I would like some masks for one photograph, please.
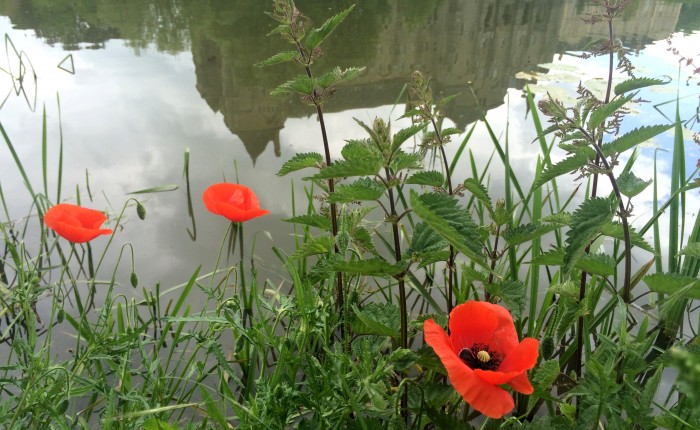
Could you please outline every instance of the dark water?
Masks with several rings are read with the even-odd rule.
[[[259,69],[252,65],[287,47],[277,37],[266,37],[274,22],[264,14],[271,2],[258,0],[196,1],[175,0],[81,1],[0,0],[0,33],[7,33],[4,52],[0,50],[0,100],[5,100],[0,118],[36,186],[40,183],[41,110],[46,106],[51,163],[48,176],[55,178],[59,125],[57,93],[60,97],[60,116],[65,148],[62,199],[75,200],[79,192],[85,205],[117,214],[131,191],[169,184],[177,185],[177,191],[139,196],[150,214],[143,223],[132,214],[114,240],[133,243],[141,284],[150,289],[158,280],[168,286],[184,282],[200,263],[211,270],[228,222],[205,212],[199,195],[208,184],[235,178],[254,189],[270,216],[245,224],[246,252],[250,254],[254,238],[258,266],[275,284],[281,282],[279,265],[269,250],[273,244],[292,252],[291,227],[280,220],[292,214],[292,186],[300,208],[306,202],[300,177],[278,178],[275,174],[283,162],[298,152],[322,150],[315,112],[294,98],[269,96],[270,90],[299,72],[288,66]],[[493,0],[470,2],[459,0],[359,1],[355,10],[324,46],[325,55],[314,68],[367,66],[363,76],[340,89],[326,107],[330,138],[337,157],[344,140],[364,136],[352,118],[370,121],[376,116],[399,118],[405,107],[396,101],[412,72],[419,69],[431,77],[435,93],[445,95],[461,93],[447,109],[447,119],[460,128],[470,128],[483,108],[500,138],[509,132],[512,168],[528,182],[534,173],[538,148],[530,143],[535,137],[520,90],[525,83],[515,75],[544,63],[566,64],[566,51],[579,50],[608,34],[605,24],[588,25],[581,19],[597,9],[587,1]],[[652,77],[670,72],[654,70],[665,50],[664,39],[674,32],[681,46],[699,46],[700,2],[635,1],[616,25],[615,34],[650,68]],[[30,201],[7,150],[0,146],[0,185],[13,197],[8,201],[12,218],[25,217]],[[295,2],[317,24],[352,3],[345,0]],[[471,149],[479,167],[485,164],[494,150],[482,125],[475,132]],[[183,153],[189,148],[193,212],[190,218],[183,169]],[[15,75],[25,66],[24,94],[15,95],[11,75]],[[489,181],[496,191],[503,184],[500,164]],[[129,267],[120,268],[120,282],[128,285]],[[457,176],[470,175],[466,159]],[[672,65],[678,62],[668,53],[663,61]],[[593,60],[593,68],[605,69]],[[55,202],[55,190],[48,197]]]

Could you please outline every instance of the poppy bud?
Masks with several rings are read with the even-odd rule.
[[[132,287],[136,288],[138,284],[138,277],[136,273],[134,272],[132,272],[130,278],[130,280]]]
[[[137,204],[136,208],[138,217],[142,220],[145,220],[146,214],[146,208],[139,202],[137,202]]]

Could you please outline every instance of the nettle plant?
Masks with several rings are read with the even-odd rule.
[[[435,428],[470,428],[468,422],[482,414],[496,419],[513,410],[513,419],[485,422],[489,427],[564,427],[655,428],[700,420],[689,399],[693,393],[672,389],[665,404],[655,400],[665,368],[672,362],[686,368],[698,360],[682,337],[682,318],[689,313],[690,299],[698,297],[697,219],[687,246],[678,256],[683,238],[675,220],[685,220],[678,198],[692,186],[684,171],[680,112],[675,123],[645,126],[621,133],[629,104],[641,101],[643,88],[668,83],[661,80],[635,77],[623,47],[612,39],[612,23],[626,5],[601,0],[603,12],[587,20],[608,22],[610,36],[593,54],[610,56],[610,76],[603,100],[580,84],[576,105],[568,106],[547,96],[538,105],[552,125],[544,131],[531,93],[527,93],[543,154],[537,161],[536,178],[526,193],[508,164],[508,155],[482,115],[506,171],[505,199],[494,202],[485,184],[486,171],[479,173],[472,160],[472,177],[456,185],[451,177],[458,160],[448,160],[444,146],[462,130],[443,126],[442,107],[453,98],[434,99],[428,79],[417,71],[410,82],[406,114],[414,124],[395,132],[388,121],[378,118],[370,125],[356,119],[367,138],[347,141],[338,160],[331,160],[322,106],[336,91],[335,85],[358,76],[364,69],[333,70],[317,76],[312,71],[323,42],[354,8],[347,8],[316,29],[290,0],[276,0],[271,17],[280,24],[272,33],[281,35],[294,46],[260,63],[266,65],[294,61],[304,72],[273,90],[272,95],[298,95],[317,110],[325,153],[299,153],[285,163],[278,175],[309,169],[315,172],[303,178],[314,185],[306,194],[322,204],[287,220],[304,228],[303,241],[285,262],[299,281],[313,285],[322,301],[334,298],[336,330],[324,357],[341,354],[355,366],[367,366],[366,359],[389,370],[360,409],[349,399],[350,413],[334,422],[313,413],[312,422],[348,426],[384,425]],[[637,231],[630,225],[633,199],[653,183],[632,173],[637,145],[671,129],[676,129],[672,197]],[[502,304],[511,312],[518,339],[531,338],[520,347],[495,343],[497,323],[465,327],[462,320],[478,317],[458,305],[475,300]],[[668,274],[656,263],[657,274],[650,274],[659,248],[659,215],[669,206],[671,217]],[[567,173],[588,181],[587,193],[573,213],[566,211],[577,196],[559,199],[557,180]],[[419,346],[424,322],[430,318],[432,339],[441,338],[433,320],[449,328],[449,342],[433,349]],[[657,293],[650,311],[638,304],[649,293],[632,294],[645,286]],[[650,261],[633,271],[633,247],[645,251]],[[614,55],[618,54],[618,67],[630,77],[613,87]],[[518,394],[513,403],[492,389],[509,384]],[[605,176],[614,190],[609,196],[599,196],[599,179]],[[568,154],[561,162],[551,162],[553,143]],[[621,173],[615,172],[621,154],[635,149]],[[386,227],[366,222],[373,212],[379,213]],[[648,244],[642,235],[654,227],[656,246]],[[425,169],[429,153],[439,169]],[[666,352],[673,344],[682,347],[670,356]],[[445,385],[446,374],[457,393]],[[546,269],[547,279],[540,279],[540,268]],[[468,144],[469,132],[457,154]],[[534,367],[532,379],[525,372]]]

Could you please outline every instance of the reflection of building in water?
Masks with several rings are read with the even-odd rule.
[[[559,1],[490,0],[481,2],[466,2],[458,0],[441,1],[419,23],[399,11],[400,0],[390,1],[392,10],[384,15],[374,42],[362,58],[348,58],[343,53],[342,40],[329,40],[328,55],[343,56],[344,63],[368,66],[362,76],[341,89],[324,108],[328,112],[393,104],[414,70],[420,70],[432,78],[434,92],[438,95],[462,94],[448,106],[446,115],[461,128],[478,118],[480,108],[489,109],[501,104],[506,89],[514,84],[514,75],[517,71],[539,62],[549,61],[556,48],[557,39],[549,36],[558,32],[562,7]],[[236,72],[243,72],[232,64],[225,64],[222,58],[233,58],[221,44],[197,38],[203,35],[192,31],[192,45],[199,91],[213,110],[221,111],[230,130],[242,139],[254,161],[271,140],[275,146],[275,154],[279,156],[278,133],[287,118],[311,115],[314,110],[288,98],[269,96],[269,88],[247,80],[244,85],[237,81]],[[351,34],[367,34],[364,21],[348,19],[343,23]],[[266,57],[262,55],[256,59],[246,59],[248,65]],[[479,104],[468,88],[470,82]]]
[[[605,23],[592,26],[583,22],[580,17],[601,8],[593,5],[578,6],[576,1],[542,0],[489,0],[478,2],[455,0],[438,1],[417,21],[415,16],[401,13],[401,0],[392,0],[388,13],[382,14],[378,27],[368,28],[364,19],[352,19],[355,10],[343,24],[349,35],[374,34],[371,42],[361,54],[345,51],[357,40],[327,40],[328,63],[341,60],[343,65],[367,65],[364,75],[341,88],[325,108],[326,113],[393,104],[414,70],[420,70],[432,78],[432,88],[437,95],[461,94],[446,108],[446,116],[461,128],[479,118],[479,109],[489,109],[501,105],[507,88],[516,86],[514,75],[519,71],[551,60],[554,52],[607,36]],[[280,156],[279,133],[287,118],[312,115],[314,110],[289,97],[269,97],[270,81],[251,79],[257,73],[249,70],[252,64],[279,50],[278,46],[266,53],[264,48],[271,48],[269,41],[257,41],[262,45],[257,58],[242,58],[219,43],[206,40],[206,36],[192,31],[192,44],[199,91],[213,110],[222,112],[227,127],[241,139],[254,161],[272,140],[276,156]],[[682,5],[643,0],[632,4],[632,8],[616,25],[616,34],[625,37],[627,44],[638,45],[649,40],[663,38],[675,27]],[[278,84],[299,72],[288,69],[288,74],[273,81]],[[236,74],[246,76],[243,83]],[[469,89],[471,84],[476,100]],[[228,65],[222,58],[230,58]]]

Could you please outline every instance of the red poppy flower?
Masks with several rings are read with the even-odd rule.
[[[490,418],[500,418],[514,408],[513,397],[499,385],[507,384],[516,391],[525,394],[531,394],[534,390],[527,377],[527,371],[537,363],[539,341],[533,338],[526,338],[519,342],[512,318],[509,312],[501,306],[485,302],[469,301],[455,307],[450,314],[449,326],[450,336],[430,318],[424,322],[424,336],[427,343],[433,348],[445,367],[452,385],[473,408]]]
[[[242,222],[268,214],[270,212],[260,208],[259,202],[252,190],[242,185],[229,183],[218,183],[207,188],[204,192],[202,197],[206,208],[214,214],[221,215],[234,222]]]
[[[104,213],[99,211],[71,204],[61,203],[50,208],[44,215],[44,223],[62,237],[74,243],[82,243],[90,241],[100,235],[107,235],[112,234],[112,229],[101,229],[100,227],[107,219]]]

